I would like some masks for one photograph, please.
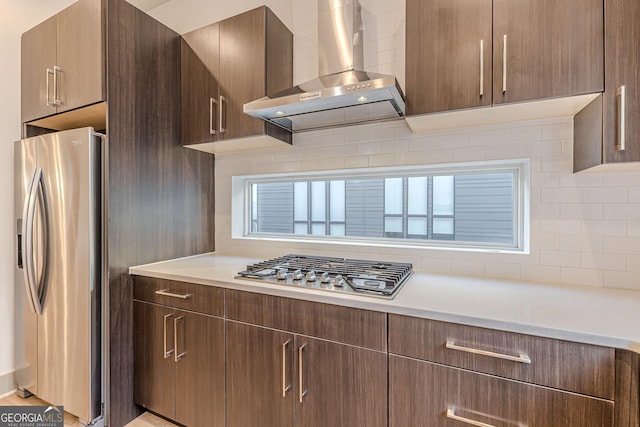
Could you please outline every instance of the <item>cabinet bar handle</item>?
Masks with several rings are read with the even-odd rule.
[[[456,415],[455,410],[448,408],[446,414],[447,418],[462,422],[471,425],[481,427],[495,427],[494,425],[481,422],[470,419]]]
[[[182,299],[190,299],[192,295],[193,294],[178,294],[170,292],[169,293],[169,289],[164,289],[162,290],[157,290],[156,289],[155,294],[165,296]]]
[[[209,130],[211,135],[215,135],[216,131],[214,127],[215,120],[214,119],[214,112],[217,102],[215,98],[210,98],[209,125]]]
[[[282,397],[286,397],[286,392],[291,389],[291,384],[287,385],[286,380],[286,350],[287,346],[291,341],[292,340],[287,340],[286,342],[282,344]]]
[[[626,88],[624,84],[617,89],[616,94],[619,103],[618,112],[619,115],[618,120],[618,144],[616,144],[616,151],[625,151],[626,134],[625,136],[626,106]]]
[[[170,356],[174,351],[174,349],[168,350],[167,349],[167,320],[171,317],[173,317],[173,314],[169,314],[165,315],[163,320],[164,346],[163,348],[164,352],[164,357],[165,359],[170,357]]]
[[[298,364],[299,364],[298,368],[299,378],[298,377],[299,383],[299,402],[302,403],[304,397],[307,393],[307,390],[304,390],[303,379],[303,351],[307,344],[304,344],[298,348]]]
[[[457,345],[451,341],[447,341],[445,345],[447,349],[455,350],[469,353],[487,356],[522,363],[531,364],[531,359],[526,355],[522,354],[515,356],[498,353],[466,347]]]
[[[507,89],[507,37],[506,33],[503,37],[503,76],[502,89],[503,93],[506,93]]]
[[[53,70],[53,86],[54,84],[53,93],[54,99],[53,104],[57,106],[61,105],[62,101],[58,99],[58,91],[57,76],[58,72],[60,72],[63,70],[59,67],[54,65]]]
[[[481,98],[484,94],[484,46],[483,40],[480,40],[480,96]]]
[[[50,80],[49,76],[52,75],[54,76],[54,72],[52,69],[48,68],[46,70],[46,106],[51,106],[55,107],[55,103],[51,102],[49,94],[50,94]]]
[[[184,316],[182,316],[174,318],[174,361],[177,362],[187,353],[185,352],[179,353],[178,350],[178,322],[184,319]]]
[[[225,109],[224,104],[226,100],[224,96],[220,95],[219,98],[219,106],[220,110],[219,115],[219,131],[220,133],[224,133],[227,131],[226,130],[223,126],[223,116],[225,116]]]

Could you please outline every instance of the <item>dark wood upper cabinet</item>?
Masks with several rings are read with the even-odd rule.
[[[103,4],[101,0],[80,0],[42,23],[23,34],[21,43],[22,59],[22,122],[26,122],[46,116],[75,109],[105,100],[104,67],[104,23]]]
[[[491,87],[492,77],[492,0],[407,0],[406,8],[407,28],[406,51],[412,53],[407,55],[406,70],[406,106],[408,114],[420,114],[491,105],[492,93]]]
[[[219,74],[219,24],[215,23],[184,35],[181,42],[181,104],[181,140],[183,144],[194,144],[210,142],[217,140],[219,113],[219,88],[218,84]]]
[[[291,133],[244,114],[243,104],[277,92],[292,86],[293,70],[293,35],[268,7],[263,6],[183,35],[182,56],[182,94],[181,101],[182,133],[181,144],[209,152],[232,151],[246,147],[242,142],[231,140],[255,141],[246,138],[259,137],[265,142],[264,136],[271,137],[271,144],[281,141],[291,144]]]
[[[567,96],[598,92],[604,90],[603,61],[603,0],[493,0],[493,103],[497,104]]]
[[[640,126],[637,119],[640,115],[640,51],[637,46],[640,35],[640,3],[633,0],[606,0],[605,5],[605,40],[605,92],[574,117],[574,173],[596,166],[623,164],[640,161]],[[639,169],[636,163],[634,170]]]
[[[407,56],[406,67],[406,94],[408,115],[423,114],[526,101],[563,97],[598,92],[604,90],[603,63],[603,2],[599,0],[478,0],[407,0],[406,33]]]

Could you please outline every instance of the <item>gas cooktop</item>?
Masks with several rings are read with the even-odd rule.
[[[247,270],[239,272],[237,278],[242,278],[289,286],[323,290],[337,292],[354,293],[391,299],[412,274],[412,263],[401,263],[313,256],[291,254],[247,266]]]

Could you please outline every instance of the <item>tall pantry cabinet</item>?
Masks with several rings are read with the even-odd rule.
[[[107,134],[108,167],[105,171],[108,279],[103,291],[107,354],[106,377],[108,400],[108,424],[113,427],[122,427],[140,413],[133,402],[133,307],[132,284],[127,271],[129,266],[214,251],[214,157],[209,154],[183,148],[180,144],[180,35],[153,19],[124,0],[80,0],[22,36],[22,87],[24,136],[83,126],[91,126]]]

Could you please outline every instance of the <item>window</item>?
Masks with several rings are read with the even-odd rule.
[[[527,206],[528,161],[511,161],[432,167],[381,168],[317,173],[234,177],[234,193],[241,192],[244,196],[235,198],[243,203],[234,203],[234,218],[244,217],[247,226],[234,226],[234,237],[331,241],[348,244],[371,244],[397,246],[432,246],[458,248],[521,251],[528,250],[525,224],[528,219]]]

